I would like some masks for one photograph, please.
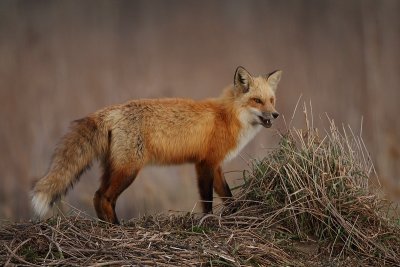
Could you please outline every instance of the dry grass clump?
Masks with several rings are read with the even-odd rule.
[[[60,217],[37,223],[32,222],[5,224],[0,227],[0,265],[17,264],[31,266],[43,265],[94,266],[146,265],[169,266],[317,266],[400,266],[400,224],[387,215],[390,208],[386,202],[373,193],[369,185],[369,179],[375,172],[362,140],[349,129],[339,130],[331,120],[329,128],[322,136],[311,126],[307,118],[305,130],[291,129],[282,135],[278,148],[269,153],[263,160],[255,161],[250,172],[244,172],[244,184],[236,189],[236,197],[228,207],[218,207],[216,213],[204,216],[190,213],[153,215],[134,219],[122,226],[116,226],[88,218],[75,210],[73,217]]]
[[[350,127],[339,130],[332,120],[328,120],[331,127],[321,136],[316,129],[312,128],[306,114],[306,130],[294,129],[290,130],[281,136],[279,147],[262,160],[254,162],[251,174],[245,175],[245,183],[241,189],[242,193],[234,205],[240,203],[238,214],[245,213],[265,219],[255,227],[269,229],[275,226],[285,230],[291,239],[305,240],[310,239],[327,243],[329,251],[329,258],[339,260],[351,255],[355,256],[372,265],[392,264],[400,265],[400,220],[387,215],[394,211],[388,202],[378,197],[369,186],[371,176],[376,175],[373,166],[362,139],[354,134]]]

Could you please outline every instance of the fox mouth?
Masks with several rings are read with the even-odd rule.
[[[272,126],[272,122],[270,118],[266,118],[261,116],[258,116],[260,120],[262,126],[266,128],[270,128]]]

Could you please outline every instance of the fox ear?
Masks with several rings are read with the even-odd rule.
[[[275,92],[279,83],[279,82],[281,78],[282,72],[281,70],[277,70],[272,72],[267,75],[267,82],[270,86],[273,91]]]
[[[238,66],[235,72],[234,79],[234,87],[242,89],[243,94],[244,93],[247,93],[249,90],[250,81],[252,80],[252,76],[244,67]]]

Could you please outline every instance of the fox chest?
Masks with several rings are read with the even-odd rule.
[[[236,146],[229,150],[224,159],[224,162],[227,162],[231,160],[237,156],[240,152],[255,136],[260,130],[262,127],[259,125],[255,125],[257,126],[252,126],[245,128],[240,131],[239,131],[237,140],[236,145]]]

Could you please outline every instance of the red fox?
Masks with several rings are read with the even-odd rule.
[[[98,159],[103,169],[100,188],[96,192],[94,198],[94,206],[99,219],[115,224],[119,223],[115,210],[117,198],[133,181],[144,166],[150,164],[168,164],[195,163],[198,186],[204,213],[212,213],[213,188],[224,201],[232,199],[232,193],[222,173],[221,164],[235,157],[239,152],[256,134],[263,126],[269,128],[279,115],[275,108],[275,93],[283,71],[276,71],[264,76],[253,77],[245,68],[239,66],[234,73],[234,83],[224,90],[223,94],[218,98],[197,101],[177,98],[132,100],[122,104],[110,106],[97,111],[82,119],[74,121],[69,132],[65,135],[56,149],[48,173],[36,183],[32,191],[32,205],[35,212],[39,217],[43,217],[54,203],[71,188],[85,170],[89,168],[93,159]]]

